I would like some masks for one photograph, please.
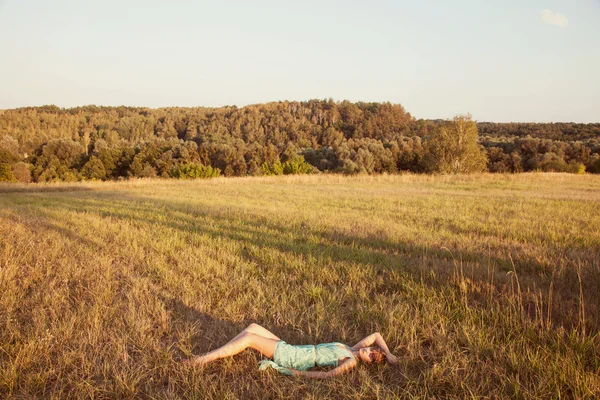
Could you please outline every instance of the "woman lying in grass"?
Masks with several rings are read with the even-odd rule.
[[[235,355],[249,348],[255,349],[265,356],[273,360],[263,360],[260,364],[261,370],[271,367],[286,375],[295,375],[313,378],[327,378],[346,373],[361,361],[368,363],[387,361],[392,364],[397,363],[397,358],[391,353],[380,333],[374,333],[366,337],[351,347],[344,344],[335,342],[316,345],[290,345],[260,325],[252,323],[232,340],[223,346],[206,354],[189,359],[185,363],[196,366],[206,364],[215,360]],[[307,371],[314,366],[321,367],[336,367],[326,372]],[[379,348],[371,347],[374,343]]]

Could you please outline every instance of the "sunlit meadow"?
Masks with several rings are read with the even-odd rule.
[[[62,398],[484,398],[594,398],[600,395],[600,293],[600,176],[555,174],[482,175],[456,177],[407,175],[367,177],[318,176],[258,178],[223,178],[201,181],[148,180],[98,183],[0,186],[0,398]],[[251,322],[258,322],[291,343],[345,342],[351,344],[378,330],[401,361],[396,365],[361,366],[344,376],[321,382],[257,370],[260,355],[250,350],[202,369],[185,368],[179,361],[222,345]]]

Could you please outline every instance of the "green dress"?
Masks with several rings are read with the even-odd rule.
[[[353,357],[352,351],[347,345],[337,342],[327,343],[316,345],[291,345],[282,340],[277,342],[274,353],[273,360],[265,360],[261,361],[259,369],[264,370],[270,367],[275,369],[281,373],[287,375],[293,375],[289,369],[304,371],[316,366],[321,367],[333,366],[337,367],[340,360],[346,358]]]

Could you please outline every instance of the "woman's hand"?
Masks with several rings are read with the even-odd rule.
[[[389,352],[386,356],[387,362],[393,365],[398,363],[398,358],[392,354],[390,353]]]
[[[348,372],[358,364],[357,360],[354,357],[346,359],[340,364],[335,368],[326,372],[322,371],[300,371],[289,369],[292,374],[296,376],[302,376],[311,378],[322,379],[328,378],[340,375]]]
[[[182,360],[182,363],[186,366],[199,366],[205,363],[203,357],[201,356],[197,356],[184,360]]]

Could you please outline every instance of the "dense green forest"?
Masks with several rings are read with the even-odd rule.
[[[0,111],[0,180],[28,182],[71,181],[86,179],[115,179],[133,177],[163,177],[190,178],[321,172],[355,173],[435,172],[448,173],[487,170],[493,172],[551,171],[580,173],[585,172],[600,173],[600,124],[475,123],[468,117],[458,117],[451,121],[414,119],[400,104],[336,102],[332,100],[312,100],[304,102],[277,102],[243,107],[199,108],[165,108],[103,107],[91,106],[63,109],[53,106],[32,107]]]

